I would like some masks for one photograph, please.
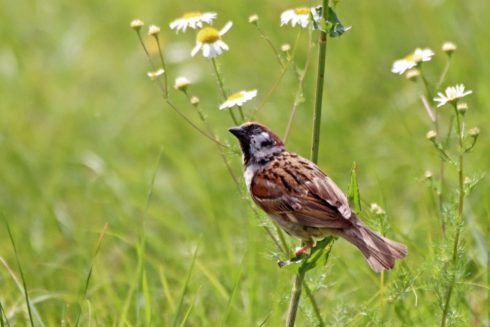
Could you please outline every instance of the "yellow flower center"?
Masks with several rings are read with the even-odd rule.
[[[188,19],[200,16],[202,15],[202,13],[198,11],[194,11],[192,12],[188,12],[183,15],[182,18],[187,19]]]
[[[197,35],[197,41],[203,43],[213,43],[220,39],[219,31],[214,28],[210,27],[205,27],[200,30]]]
[[[306,7],[299,7],[294,9],[295,14],[300,15],[305,15],[310,13],[311,12],[310,8]]]
[[[229,96],[228,96],[227,100],[233,100],[241,98],[243,96],[242,92],[237,92],[233,94]]]
[[[405,58],[405,60],[409,62],[413,62],[418,63],[422,61],[422,57],[419,55],[415,55],[415,53],[412,53],[408,55]]]

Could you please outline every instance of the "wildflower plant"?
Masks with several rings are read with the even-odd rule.
[[[478,127],[474,127],[468,130],[466,126],[467,113],[469,106],[467,102],[462,102],[474,91],[466,89],[464,84],[449,85],[443,91],[439,90],[445,82],[453,54],[458,47],[452,42],[446,42],[440,47],[446,58],[446,64],[439,77],[435,82],[431,81],[421,66],[432,59],[435,54],[431,49],[418,49],[403,59],[398,60],[393,63],[392,72],[401,75],[405,74],[408,79],[420,83],[421,91],[420,97],[422,105],[428,116],[431,128],[426,134],[426,139],[431,142],[439,159],[438,173],[434,174],[430,169],[425,172],[425,180],[429,183],[430,189],[436,199],[435,203],[440,226],[440,242],[437,248],[438,258],[437,272],[429,283],[430,287],[437,294],[440,311],[440,326],[452,325],[458,322],[461,317],[456,308],[452,307],[452,300],[457,292],[458,286],[464,282],[466,262],[465,250],[462,240],[462,235],[465,229],[465,204],[470,192],[481,180],[480,174],[469,178],[465,169],[466,158],[476,145],[480,131]],[[447,170],[453,170],[456,174],[456,180],[450,180],[451,173]]]

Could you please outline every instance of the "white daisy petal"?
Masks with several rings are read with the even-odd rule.
[[[232,27],[233,23],[230,21],[226,23],[224,27],[220,30],[219,35],[221,36],[223,35]]]
[[[212,55],[212,46],[209,44],[203,44],[202,48],[202,52],[204,57],[209,58],[214,57],[214,55]]]
[[[220,105],[219,109],[222,110],[226,108],[231,108],[235,106],[243,106],[243,104],[249,101],[254,98],[257,94],[257,90],[245,91],[243,90],[230,95],[224,103]]]
[[[293,28],[297,25],[301,26],[302,28],[306,28],[310,25],[311,21],[311,14],[314,18],[318,22],[321,17],[316,13],[316,7],[309,8],[311,7],[297,7],[299,8],[290,9],[283,12],[280,17],[281,26],[286,25],[290,23]]]
[[[203,13],[196,11],[192,12],[187,12],[181,17],[173,21],[169,25],[171,29],[175,29],[177,32],[181,31],[185,32],[188,27],[195,29],[202,26],[203,22],[208,24],[212,24],[212,22],[217,16],[217,14],[213,12],[205,12]]]
[[[454,103],[458,101],[459,99],[464,97],[470,94],[472,94],[472,91],[470,90],[465,91],[465,87],[462,83],[458,85],[452,86],[446,88],[444,93],[440,92],[439,91],[436,98],[435,96],[434,101],[438,103],[437,107],[443,106],[448,103]]]
[[[413,52],[409,54],[402,59],[397,60],[393,63],[391,71],[396,74],[404,74],[408,70],[415,67],[421,63],[421,62],[425,62],[430,61],[434,53],[431,49],[427,48],[423,49],[417,48]]]
[[[196,45],[191,52],[191,56],[196,56],[194,55],[198,53],[197,52],[202,48],[202,43],[197,43]]]

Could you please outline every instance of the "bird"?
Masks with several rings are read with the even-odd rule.
[[[314,246],[316,240],[330,235],[341,237],[356,246],[363,254],[372,270],[379,272],[393,268],[396,260],[404,258],[408,252],[407,247],[400,243],[390,240],[371,230],[356,214],[351,208],[345,195],[332,179],[325,174],[317,165],[295,153],[287,151],[282,140],[266,126],[256,122],[247,122],[228,130],[239,140],[243,161],[245,183],[248,191],[256,205],[264,211],[288,234],[303,241],[303,246],[295,251],[295,255],[300,256]]]

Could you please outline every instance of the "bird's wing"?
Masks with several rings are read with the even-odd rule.
[[[263,210],[272,215],[282,214],[293,222],[306,226],[322,228],[343,228],[352,225],[348,220],[352,213],[345,196],[335,183],[318,169],[316,165],[298,156],[291,164],[275,167],[272,171],[268,169],[259,170],[252,180],[250,189],[253,199]]]

